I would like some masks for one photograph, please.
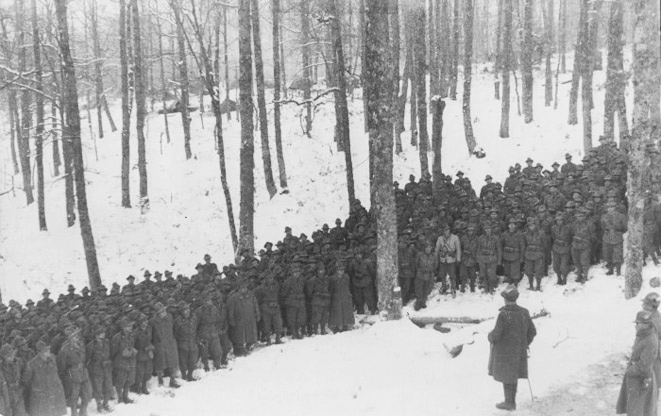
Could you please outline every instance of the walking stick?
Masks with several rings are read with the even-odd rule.
[[[531,396],[531,401],[534,402],[534,397],[530,381],[529,377],[527,380],[529,388],[529,389]]]

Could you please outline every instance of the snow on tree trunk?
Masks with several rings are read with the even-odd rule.
[[[393,71],[392,84],[393,91],[392,112],[394,119],[394,130],[393,130],[395,146],[395,152],[398,154],[402,152],[401,135],[403,128],[400,124],[400,113],[399,109],[400,103],[399,93],[400,85],[400,34],[399,5],[399,0],[389,0],[390,14],[390,33]]]
[[[563,74],[566,73],[566,43],[567,9],[567,0],[560,0],[559,13],[559,26],[558,31],[560,62],[560,70]]]
[[[511,37],[512,39],[512,0],[503,0],[503,32],[501,61],[502,65],[501,69],[502,77],[502,92],[501,113],[500,138],[509,138],[510,95],[510,80],[512,47]]]
[[[122,130],[121,134],[122,152],[121,182],[122,200],[122,207],[131,208],[130,195],[130,120],[131,118],[129,90],[129,69],[127,45],[127,23],[128,25],[126,0],[120,0],[120,43],[121,91],[122,97],[121,101],[122,115]]]
[[[646,153],[648,146],[655,145],[659,138],[658,126],[655,121],[656,116],[651,105],[655,88],[659,89],[659,49],[655,39],[659,34],[659,6],[657,0],[635,0],[633,7],[635,12],[634,37],[633,83],[634,87],[633,125],[629,153],[627,184],[628,208],[628,223],[625,280],[625,297],[629,299],[637,295],[642,285],[643,237],[643,216],[645,205],[643,176],[649,167],[649,159]]]
[[[521,56],[522,87],[523,103],[523,111],[525,123],[531,123],[533,120],[533,80],[532,65],[533,43],[533,0],[525,0],[524,8],[523,37]]]
[[[413,10],[416,25],[414,28],[414,55],[416,75],[416,89],[417,105],[418,127],[418,135],[419,153],[421,172],[421,176],[429,175],[429,167],[427,151],[428,136],[427,123],[427,105],[426,98],[427,94],[426,87],[426,65],[425,32],[425,9],[423,4]]]
[[[240,70],[239,81],[241,138],[240,161],[240,183],[239,250],[238,255],[242,249],[248,249],[252,254],[254,247],[254,157],[252,79],[252,66],[250,4],[251,0],[239,0],[239,60]]]
[[[472,154],[476,146],[473,130],[471,114],[471,96],[472,74],[473,31],[474,11],[473,0],[464,0],[464,60],[463,69],[464,81],[462,103],[463,122],[465,137],[469,154]]]
[[[499,101],[500,98],[500,75],[502,71],[502,55],[503,51],[502,42],[503,18],[504,12],[504,0],[498,0],[497,14],[498,12],[496,32],[495,58],[493,71],[494,75],[494,98]]]
[[[287,189],[287,182],[286,169],[282,144],[280,105],[281,81],[281,77],[280,68],[281,64],[280,47],[280,0],[272,0],[272,18],[273,22],[272,26],[273,44],[273,71],[274,87],[273,91],[274,111],[274,132],[276,147],[276,152],[278,163],[280,188]]]
[[[388,32],[388,2],[380,0],[367,0],[366,23],[366,68],[365,88],[368,112],[367,117],[369,130],[370,150],[375,152],[377,174],[371,178],[370,187],[376,189],[376,204],[371,208],[375,214],[377,229],[377,271],[378,302],[379,310],[389,319],[397,319],[400,315],[400,302],[395,293],[398,272],[397,257],[397,235],[395,201],[393,186],[393,139],[392,132],[394,115],[391,111],[391,103],[393,98],[391,84],[392,80],[389,49],[390,50]],[[424,29],[424,8],[422,8],[422,21]],[[420,45],[424,48],[424,35]]]
[[[71,141],[73,158],[77,205],[79,216],[79,220],[88,273],[90,289],[95,290],[102,284],[96,254],[96,250],[88,208],[86,194],[86,187],[81,138],[80,116],[78,102],[78,96],[74,64],[69,45],[69,37],[66,0],[56,0],[55,5],[58,24],[59,40],[59,45],[62,61],[63,83],[63,104],[66,108],[65,115],[66,132],[68,136],[63,139]]]

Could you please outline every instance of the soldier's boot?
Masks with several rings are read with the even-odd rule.
[[[608,262],[607,265],[608,270],[606,274],[607,275],[613,275],[613,263]]]
[[[495,407],[502,410],[506,410],[511,411],[516,409],[516,405],[512,402],[512,396],[511,389],[512,391],[511,385],[507,384],[503,384],[504,392],[504,401],[495,405]]]
[[[655,253],[653,251],[651,254],[651,257],[655,265],[659,265],[659,261]]]
[[[109,412],[111,411],[111,409],[108,402],[108,399],[104,399],[102,405],[102,409],[103,407],[104,411]]]
[[[265,338],[265,342],[267,346],[271,345],[271,337],[270,335],[266,337]]]
[[[117,394],[117,399],[118,403],[123,403],[122,389],[120,387],[116,387],[115,389]]]
[[[100,413],[105,413],[106,411],[101,400],[96,400],[97,406],[97,412]]]
[[[534,280],[533,276],[528,276],[528,280],[529,284],[528,290],[534,290]]]
[[[164,383],[162,374],[160,374],[157,376],[158,380],[158,386],[161,387],[163,386],[163,382]]]
[[[128,404],[133,403],[133,400],[129,398],[129,388],[127,387],[126,386],[123,390],[122,398],[123,402],[124,403]]]
[[[281,337],[279,333],[276,333],[275,340],[275,344],[281,344],[284,342],[281,339]]]
[[[147,388],[147,381],[142,381],[140,384],[140,393],[144,395],[148,395],[150,394]]]
[[[535,290],[537,291],[541,291],[541,282],[542,278],[541,277],[537,277],[535,278],[536,282],[536,285]]]
[[[73,403],[71,407],[71,416],[78,416],[78,403]]]
[[[176,381],[175,377],[173,376],[171,376],[170,379],[169,387],[172,388],[179,388],[180,386]]]
[[[615,263],[616,276],[621,276],[621,263]]]

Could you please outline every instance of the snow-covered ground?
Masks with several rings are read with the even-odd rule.
[[[451,325],[449,334],[416,327],[407,318],[399,321],[359,325],[354,331],[293,341],[255,351],[249,357],[235,359],[226,370],[200,375],[201,381],[186,384],[172,395],[169,389],[154,388],[153,395],[137,397],[137,404],[116,406],[116,415],[320,415],[482,415],[501,414],[492,405],[503,398],[501,386],[486,375],[489,346],[486,336],[494,324],[493,318],[476,325]],[[137,203],[138,175],[136,166],[132,171],[132,209],[120,208],[120,132],[110,133],[94,145],[83,122],[89,203],[103,281],[106,285],[147,269],[192,274],[194,265],[208,252],[221,265],[232,261],[232,251],[212,132],[212,116],[205,112],[203,126],[198,112],[193,113],[192,136],[193,160],[185,161],[179,114],[169,115],[172,143],[165,142],[161,115],[149,115],[147,128],[150,213],[142,215]],[[530,380],[537,403],[561,397],[563,390],[593,384],[594,364],[617,367],[633,341],[633,316],[640,306],[639,299],[623,300],[623,278],[605,276],[603,268],[595,267],[587,285],[554,286],[554,277],[547,278],[542,293],[522,291],[519,303],[535,312],[546,310],[550,315],[534,320],[539,333],[530,350]],[[446,101],[442,163],[447,174],[462,169],[479,188],[486,173],[503,182],[508,166],[531,157],[547,166],[570,151],[579,161],[582,154],[581,126],[567,126],[569,74],[560,75],[559,109],[544,106],[541,76],[535,84],[535,122],[526,125],[516,114],[516,94],[512,93],[511,138],[499,139],[500,105],[493,98],[492,75],[483,73],[481,64],[474,79],[473,108],[475,136],[487,155],[484,159],[469,158],[464,141],[460,101]],[[343,154],[337,152],[333,143],[333,110],[331,101],[318,109],[311,139],[301,133],[297,107],[287,106],[283,116],[283,141],[290,192],[269,199],[264,184],[258,134],[256,138],[256,247],[281,238],[286,224],[296,233],[307,232],[347,215]],[[21,190],[0,197],[0,286],[5,300],[34,298],[46,286],[59,293],[71,282],[79,288],[86,284],[86,269],[78,225],[67,229],[64,215],[63,182],[49,176],[46,195],[49,232],[38,231],[36,205],[26,207]],[[494,318],[503,301],[500,296],[464,294],[454,299],[434,295],[420,315]],[[353,161],[357,195],[366,206],[369,201],[367,139],[362,130],[362,104],[359,99],[350,102]],[[239,125],[234,117],[224,129],[229,184],[237,215],[239,196]],[[395,177],[404,185],[410,173],[419,174],[418,154],[409,144],[408,130],[403,135],[404,153],[395,157]],[[602,130],[603,73],[595,74],[594,141]],[[522,414],[540,414],[523,379],[519,386],[518,402]],[[615,394],[572,414],[613,414]],[[9,152],[0,153],[0,190],[11,188]],[[645,280],[661,274],[661,268],[648,266],[644,272]],[[453,360],[446,349],[464,343],[462,353]],[[0,135],[0,147],[7,149],[6,135]],[[119,110],[114,106],[115,122],[120,123]],[[52,161],[46,158],[47,172],[52,172]],[[277,184],[277,160],[272,159]],[[650,290],[645,282],[641,297]],[[417,314],[405,307],[404,314]]]

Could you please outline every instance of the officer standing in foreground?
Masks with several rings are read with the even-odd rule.
[[[510,411],[516,409],[516,397],[518,378],[528,378],[528,372],[527,351],[536,334],[536,329],[533,323],[528,310],[516,304],[519,294],[516,286],[509,284],[501,293],[506,305],[500,308],[495,327],[488,335],[491,346],[488,368],[488,373],[497,381],[503,383],[505,401],[497,404],[496,408]]]
[[[621,414],[647,416],[656,416],[658,397],[657,381],[653,369],[654,362],[658,354],[659,341],[653,325],[651,312],[643,310],[637,313],[635,322],[636,336],[628,366],[625,373],[616,407],[616,413]]]

